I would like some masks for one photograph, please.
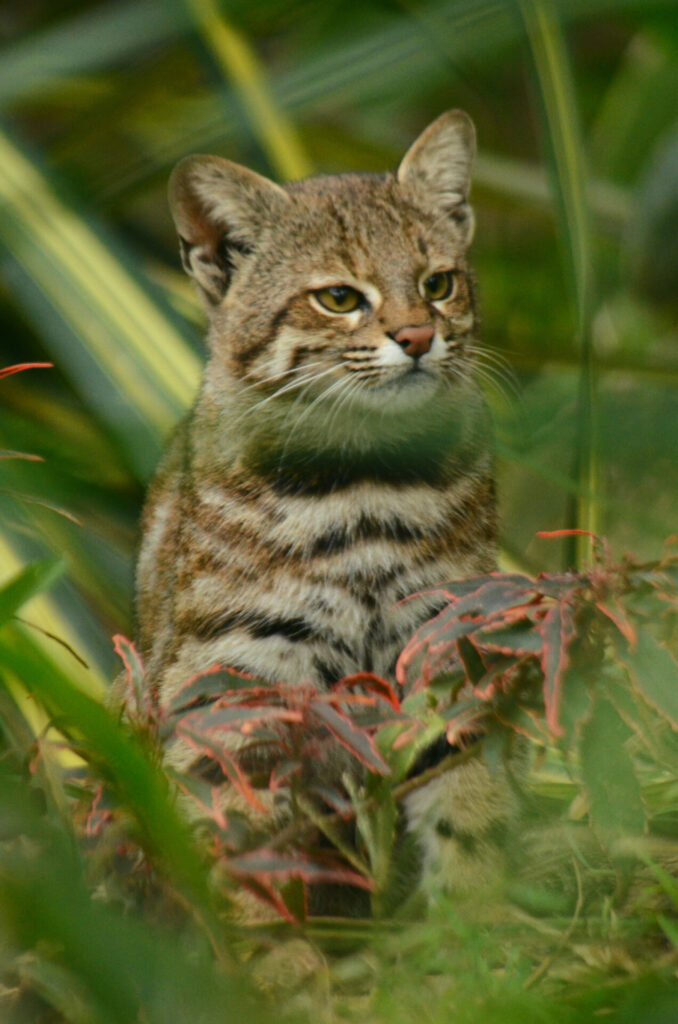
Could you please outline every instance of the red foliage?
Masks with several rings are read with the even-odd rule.
[[[0,379],[4,378],[29,369],[44,368],[52,368],[54,364],[47,362],[32,362],[30,363],[17,364],[3,368],[0,368]]]
[[[498,573],[446,584],[433,591],[448,602],[439,613],[419,628],[399,657],[396,674],[400,693],[387,681],[365,671],[342,680],[328,693],[310,684],[271,684],[223,666],[213,666],[189,679],[165,709],[152,706],[143,686],[143,665],[133,645],[120,636],[115,642],[127,672],[132,717],[154,719],[164,736],[174,733],[216,766],[254,812],[251,823],[220,808],[220,786],[190,775],[177,778],[178,785],[196,801],[211,822],[224,870],[287,917],[295,915],[283,890],[292,882],[300,888],[305,906],[305,886],[319,881],[370,887],[370,880],[324,848],[313,849],[312,828],[300,828],[303,848],[288,825],[289,840],[281,845],[272,838],[280,822],[268,813],[273,793],[294,808],[301,795],[318,809],[331,808],[346,820],[356,814],[339,781],[307,766],[336,762],[337,745],[355,762],[355,774],[382,780],[391,776],[391,764],[407,772],[407,748],[416,753],[437,731],[455,745],[492,727],[512,731],[544,744],[554,737],[566,749],[577,739],[594,815],[608,828],[615,812],[603,795],[611,790],[604,758],[594,761],[592,737],[607,736],[617,753],[609,760],[615,771],[633,771],[618,739],[624,724],[636,728],[635,699],[658,715],[662,723],[678,730],[678,665],[656,626],[671,630],[678,614],[678,556],[669,554],[657,564],[612,563],[606,544],[593,537],[594,565],[587,571],[529,575]],[[640,803],[626,816],[635,822],[644,820]],[[423,712],[417,694],[429,692]],[[562,537],[565,530],[543,536]]]
[[[519,574],[492,573],[485,577],[448,584],[434,591],[450,603],[417,631],[403,651],[397,665],[397,677],[406,694],[419,691],[442,677],[450,680],[450,732],[471,731],[491,715],[536,739],[538,731],[533,722],[537,684],[540,688],[546,724],[553,737],[563,738],[580,720],[568,707],[563,715],[563,700],[568,700],[568,678],[573,673],[590,673],[600,667],[607,645],[613,645],[621,665],[637,662],[638,628],[631,620],[642,596],[648,608],[653,604],[655,622],[665,620],[669,609],[676,609],[675,583],[678,579],[678,557],[670,554],[657,564],[639,565],[628,558],[617,564],[611,561],[607,544],[584,530],[539,533],[547,539],[577,534],[592,537],[595,564],[587,571],[540,575],[534,580]],[[674,721],[674,704],[664,686],[628,669],[645,699],[669,721]],[[666,670],[674,658],[645,631],[642,649],[650,649],[647,660],[663,661]]]

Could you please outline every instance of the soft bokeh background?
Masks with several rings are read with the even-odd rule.
[[[202,314],[180,267],[164,190],[173,163],[190,152],[217,152],[281,180],[311,173],[391,169],[420,130],[446,108],[463,106],[476,121],[480,144],[473,195],[479,224],[474,250],[492,378],[484,381],[495,416],[505,565],[547,571],[587,561],[587,541],[535,539],[535,531],[579,526],[608,536],[615,554],[658,558],[665,537],[676,532],[678,405],[678,0],[161,0],[0,0],[0,1016],[14,1024],[174,1024],[272,1020],[273,1013],[251,1007],[241,981],[250,938],[231,930],[206,876],[204,851],[188,834],[156,758],[149,725],[123,728],[81,690],[102,694],[118,667],[111,636],[132,631],[132,575],[140,502],[166,438],[196,389],[202,360]],[[545,888],[518,918],[495,909],[476,926],[453,902],[440,904],[424,922],[319,923],[316,941],[372,942],[370,954],[323,966],[315,999],[297,1004],[303,1020],[345,1020],[583,1024],[602,1012],[612,1024],[666,1024],[677,1019],[676,970],[678,890],[663,867],[629,895],[620,862],[602,873],[595,854],[576,865],[572,903],[554,903]],[[633,755],[640,781],[616,783],[645,804],[651,820],[643,849],[675,867],[678,808],[674,731],[666,720],[656,733],[640,700],[631,707],[649,741],[587,730],[603,782]],[[112,796],[145,852],[137,871],[170,891],[169,907],[187,907],[189,920],[168,934],[142,900],[90,898],[107,851],[93,840]],[[588,793],[554,745],[539,749],[531,793],[546,820],[577,826],[586,812]],[[654,685],[675,724],[675,664],[669,652],[655,643],[661,656],[634,682]],[[665,622],[655,622],[639,591],[637,608],[665,640],[676,636],[669,594]],[[3,377],[1,368],[30,361],[55,365]],[[261,934],[262,947],[275,949],[283,932]],[[485,742],[486,763],[496,765],[497,743]],[[582,879],[600,898],[583,906]],[[549,845],[539,867],[552,871]],[[327,1002],[328,977],[339,995]],[[115,827],[107,840],[118,857]]]
[[[565,542],[535,540],[535,531],[580,525],[609,536],[615,552],[655,558],[675,525],[678,419],[678,5],[668,0],[446,0],[369,0],[346,2],[172,0],[5,0],[0,10],[0,365],[47,359],[56,365],[0,381],[0,449],[41,455],[45,462],[0,459],[0,583],[33,558],[56,554],[68,567],[61,584],[24,612],[25,618],[69,641],[91,666],[88,673],[48,637],[39,641],[91,685],[102,685],[115,671],[110,634],[131,631],[132,570],[137,522],[143,491],[171,426],[190,402],[200,373],[202,317],[180,265],[165,196],[167,176],[177,159],[196,150],[222,154],[279,179],[311,173],[391,169],[420,130],[447,107],[461,106],[474,117],[480,141],[473,195],[479,220],[474,255],[480,288],[484,340],[500,357],[487,393],[495,409],[505,559],[532,569],[555,568],[583,555]]]

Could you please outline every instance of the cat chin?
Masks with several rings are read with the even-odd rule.
[[[444,387],[440,379],[425,371],[417,371],[404,374],[387,381],[376,384],[368,389],[361,390],[355,398],[355,404],[371,410],[379,410],[384,413],[389,414],[412,410],[428,405],[434,397],[441,396],[444,389],[449,395],[449,388]]]

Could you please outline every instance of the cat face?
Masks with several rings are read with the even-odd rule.
[[[170,199],[180,238],[184,265],[202,291],[209,314],[212,360],[220,365],[228,378],[259,399],[263,393],[284,400],[332,400],[394,410],[428,401],[433,393],[469,377],[475,320],[472,281],[466,255],[474,227],[468,196],[476,135],[466,114],[452,110],[435,121],[411,147],[394,175],[345,175],[315,178],[281,187],[241,167],[216,157],[190,157],[176,168],[170,184]]]

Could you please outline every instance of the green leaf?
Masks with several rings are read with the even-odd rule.
[[[543,641],[542,668],[544,676],[543,689],[547,724],[554,736],[561,736],[565,733],[560,718],[560,709],[565,673],[570,663],[570,647],[575,636],[574,611],[571,602],[563,601],[552,606],[547,612],[540,624],[540,631]]]
[[[497,713],[497,718],[501,723],[538,744],[547,746],[551,738],[544,722],[543,716],[531,708],[527,708],[514,701],[502,707]]]
[[[312,166],[289,119],[278,103],[276,94],[269,85],[264,67],[246,38],[226,17],[214,0],[185,0],[186,5],[206,46],[236,90],[247,113],[251,124],[272,165],[283,178],[303,178],[312,174]]]
[[[69,1024],[123,1024],[143,1020],[151,1024],[184,1024],[187,1020],[216,1024],[229,1020],[245,1020],[257,1024],[271,1018],[248,997],[241,979],[215,971],[213,959],[194,931],[186,930],[191,942],[189,956],[182,955],[179,937],[92,898],[81,859],[74,849],[69,832],[50,820],[48,824],[36,809],[28,787],[18,787],[0,764],[0,806],[5,814],[8,808],[31,844],[3,844],[0,848],[0,920],[4,945],[18,952],[25,951],[36,977],[26,974],[49,1004],[67,1013],[62,1019]],[[69,997],[77,996],[76,1005],[69,1005]]]
[[[148,694],[144,685],[145,671],[141,658],[134,644],[125,636],[118,634],[113,637],[114,648],[123,663],[126,676],[129,709],[139,716],[146,714],[151,709],[147,705],[151,703],[148,698]]]
[[[473,641],[477,646],[499,652],[508,656],[516,655],[538,654],[542,648],[542,639],[534,623],[530,619],[523,622],[493,629],[491,625],[486,629],[479,630],[474,634]]]
[[[510,751],[510,735],[505,728],[499,727],[497,723],[491,723],[481,743],[481,756],[487,767],[491,777],[495,777],[501,765],[505,763]]]
[[[457,641],[457,649],[465,670],[467,678],[472,682],[474,686],[485,676],[487,669],[474,643],[466,636],[461,635]]]
[[[567,747],[573,738],[580,733],[590,711],[592,697],[590,680],[578,666],[569,665],[563,673],[559,713],[559,721],[563,731],[563,740]]]
[[[598,514],[596,454],[595,450],[596,392],[591,325],[594,286],[593,257],[587,188],[586,150],[582,139],[571,68],[560,25],[558,5],[552,0],[518,0],[530,45],[537,77],[552,168],[555,194],[559,211],[567,271],[572,287],[576,310],[577,333],[581,357],[578,403],[577,408],[574,477],[590,496],[579,498],[572,506],[569,525],[597,533]],[[590,559],[589,547],[582,538],[572,538],[569,559],[586,565]]]
[[[3,107],[17,98],[52,89],[58,79],[72,75],[80,76],[118,60],[132,60],[133,54],[144,47],[157,45],[179,34],[185,22],[170,4],[160,6],[152,0],[124,0],[124,2],[85,9],[70,17],[50,18],[43,29],[38,28],[4,45],[0,55],[0,97]]]
[[[634,689],[643,699],[674,727],[678,731],[678,665],[670,652],[653,638],[647,629],[639,630],[636,644],[632,647],[618,640],[615,646],[617,658],[627,669]]]
[[[57,559],[46,559],[29,565],[0,589],[0,628],[15,615],[19,608],[36,594],[51,587],[55,581],[63,575],[66,567],[62,561]]]
[[[678,925],[673,921],[663,915],[659,914],[657,920],[665,934],[673,946],[674,950],[678,950]]]
[[[390,769],[381,756],[372,738],[365,729],[360,728],[349,718],[328,704],[316,700],[313,704],[313,713],[327,728],[335,738],[371,771],[381,775],[390,775]]]
[[[603,833],[613,836],[643,834],[645,827],[645,813],[639,783],[635,773],[632,760],[624,745],[629,731],[613,706],[607,699],[599,697],[595,701],[590,719],[584,725],[579,746],[583,781],[589,797],[592,824]]]
[[[92,214],[81,212],[58,192],[46,174],[0,126],[0,244],[11,256],[4,269],[16,299],[22,302],[29,317],[37,322],[61,369],[71,376],[83,400],[118,438],[129,464],[141,479],[147,478],[157,461],[165,437],[193,396],[199,376],[199,361],[169,308],[143,282],[143,273],[120,243],[105,234]]]
[[[226,694],[230,691],[238,689],[248,690],[255,686],[266,686],[265,682],[252,676],[245,676],[227,667],[215,666],[191,677],[179,689],[168,705],[167,710],[170,715],[181,714],[187,711],[195,704],[207,704]],[[272,686],[271,691],[273,696],[274,690]]]
[[[661,865],[649,857],[644,855],[641,850],[640,856],[658,880],[664,892],[668,895],[676,909],[678,909],[678,884],[673,876]]]
[[[656,139],[675,122],[675,96],[678,91],[678,69],[674,54],[659,34],[644,26],[640,31],[631,36],[617,68],[608,85],[591,129],[591,152],[596,169],[611,180],[627,183],[635,181],[647,158],[648,150],[654,147]],[[643,208],[641,203],[633,204],[639,211]]]
[[[20,628],[14,627],[4,637],[3,662],[30,690],[58,722],[60,730],[72,737],[82,751],[110,782],[124,804],[137,819],[146,843],[208,918],[211,904],[205,868],[201,855],[193,843],[188,827],[179,814],[165,776],[136,741],[121,730],[118,722],[98,702],[75,687],[65,675],[59,671]]]

